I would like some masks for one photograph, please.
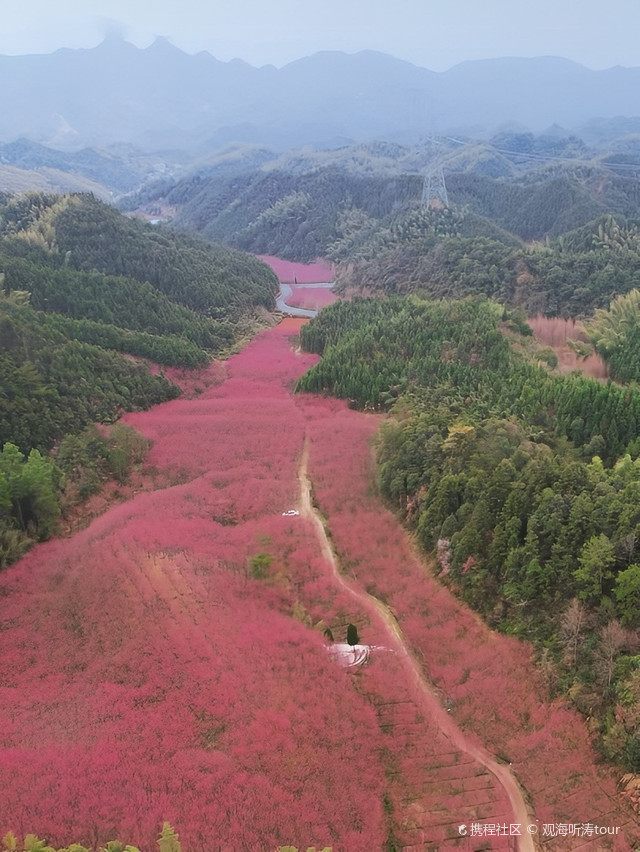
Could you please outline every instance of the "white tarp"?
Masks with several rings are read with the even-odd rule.
[[[328,653],[341,665],[345,667],[359,666],[365,664],[369,659],[372,648],[368,645],[357,644],[352,646],[346,643],[333,643],[327,646]]]

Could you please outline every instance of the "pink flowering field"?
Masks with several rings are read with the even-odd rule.
[[[308,395],[306,405],[311,443],[310,472],[320,510],[328,517],[333,540],[348,574],[371,593],[389,606],[429,678],[451,706],[452,715],[468,736],[508,763],[528,796],[539,825],[595,824],[619,829],[618,836],[580,838],[580,848],[630,850],[640,843],[640,833],[630,808],[616,793],[616,776],[609,767],[598,762],[584,720],[561,700],[550,701],[540,673],[534,663],[533,650],[525,643],[491,631],[434,577],[434,565],[424,562],[391,512],[383,508],[373,486],[374,470],[371,442],[379,423],[378,417],[348,410],[342,403],[334,403],[334,412],[328,416],[326,402]],[[574,849],[578,840],[567,837],[547,837],[544,849]]]
[[[93,848],[116,837],[151,852],[163,821],[169,820],[180,836],[184,852],[272,851],[279,845],[332,847],[334,852],[372,852],[392,843],[401,849],[515,849],[510,837],[460,837],[458,824],[510,822],[509,802],[497,778],[452,739],[450,725],[459,724],[465,737],[511,764],[540,822],[585,822],[622,826],[624,839],[606,846],[585,841],[582,849],[633,849],[633,819],[617,796],[611,772],[596,762],[583,721],[566,706],[548,701],[528,645],[492,633],[436,581],[401,527],[375,494],[371,440],[381,420],[332,399],[292,394],[297,379],[316,359],[297,350],[298,320],[289,319],[261,334],[241,354],[185,380],[186,396],[124,419],[154,441],[146,465],[166,487],[142,491],[110,508],[78,533],[40,545],[0,576],[0,834],[33,832],[56,846],[78,841]],[[309,476],[347,583],[334,575],[310,517],[282,513],[300,507],[299,467],[305,445],[309,450]],[[327,654],[325,629],[344,642],[347,624],[356,624],[362,641],[373,647],[369,664],[355,672],[341,667]],[[368,592],[389,606],[408,645],[433,684],[435,700],[411,674],[407,654]],[[564,839],[546,843],[545,849],[571,849]]]
[[[325,283],[332,282],[334,277],[333,266],[326,261],[319,259],[312,263],[302,263],[290,261],[267,255],[259,255],[259,259],[269,265],[282,283],[295,284],[293,283],[306,284]]]
[[[296,519],[281,516],[297,499],[296,465],[305,423],[290,395],[291,384],[314,359],[292,353],[291,340],[299,324],[290,319],[256,341],[227,365],[228,379],[191,399],[180,399],[126,419],[155,441],[148,463],[166,471],[174,484],[115,506],[74,537],[42,544],[1,576],[3,646],[0,666],[0,834],[33,832],[59,846],[74,840],[93,846],[116,837],[150,851],[164,819],[175,825],[185,850],[271,849],[286,844],[366,851],[382,847],[386,831],[383,809],[384,774],[379,754],[380,736],[374,709],[325,651],[322,632],[311,627],[286,577],[293,572],[301,576],[321,559],[315,539]],[[258,573],[251,560],[267,554],[267,576]]]

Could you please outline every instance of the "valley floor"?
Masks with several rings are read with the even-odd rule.
[[[33,832],[60,846],[75,840],[94,846],[115,837],[151,852],[163,820],[172,822],[186,852],[270,851],[280,844],[331,846],[335,852],[459,850],[630,850],[640,843],[632,812],[617,794],[614,775],[595,759],[584,722],[562,702],[550,702],[528,646],[491,632],[437,582],[375,490],[371,442],[381,419],[334,400],[292,393],[297,378],[316,360],[296,348],[300,320],[289,319],[263,333],[227,364],[224,381],[216,364],[202,374],[199,393],[124,418],[155,442],[148,460],[167,485],[111,508],[74,536],[40,545],[0,577],[2,652],[0,660],[0,834]],[[340,667],[327,651],[326,629],[343,642],[348,624],[356,625],[362,642],[373,647],[368,665],[352,670]]]

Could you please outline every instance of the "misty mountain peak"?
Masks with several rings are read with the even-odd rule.
[[[508,58],[464,62],[441,74],[371,49],[352,54],[339,51],[323,51],[288,64],[278,70],[268,65],[258,69],[240,60],[223,62],[204,51],[191,56],[161,36],[145,49],[139,49],[114,28],[98,47],[86,50],[66,50],[39,56],[0,57],[0,73],[13,84],[0,88],[0,141],[9,142],[23,136],[48,144],[61,144],[60,126],[73,129],[74,146],[125,143],[156,151],[168,147],[205,152],[226,143],[251,143],[279,150],[302,146],[333,147],[335,140],[364,141],[379,139],[401,142],[422,136],[436,125],[439,133],[488,136],[507,126],[537,132],[556,124],[571,130],[597,118],[640,116],[640,67],[596,72],[560,57]]]
[[[90,51],[95,51],[103,53],[108,51],[137,50],[139,49],[130,42],[128,42],[122,32],[114,29],[108,32],[101,43],[94,48],[87,49]]]
[[[168,37],[162,36],[156,36],[153,42],[145,50],[146,53],[162,54],[163,53],[168,54],[183,53],[183,51],[178,48],[172,43]]]

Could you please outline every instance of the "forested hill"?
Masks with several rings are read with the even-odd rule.
[[[614,257],[597,231],[609,216],[622,228],[634,225],[640,198],[634,163],[639,162],[636,146],[621,147],[622,141],[600,150],[588,148],[582,140],[563,135],[501,134],[488,142],[445,140],[438,143],[436,162],[442,164],[450,210],[436,221],[426,218],[421,204],[425,173],[435,157],[425,146],[410,148],[381,142],[322,152],[294,152],[264,163],[260,168],[247,167],[242,148],[236,149],[237,173],[220,171],[222,161],[214,159],[187,178],[153,185],[123,201],[129,209],[173,211],[172,225],[248,251],[303,261],[327,256],[346,270],[341,278],[346,287],[405,290],[424,288],[434,293],[451,294],[478,291],[522,304],[535,312],[582,314],[603,306],[617,294],[638,285],[633,257],[626,250]],[[564,236],[583,228],[591,228],[591,245]]]
[[[220,241],[257,254],[270,254],[294,260],[311,261],[326,254],[329,247],[339,236],[339,218],[346,210],[354,209],[375,221],[383,220],[395,210],[419,198],[421,184],[418,175],[354,175],[339,167],[329,166],[299,173],[288,168],[252,171],[230,175],[195,174],[171,185],[152,187],[125,203],[129,206],[137,204],[152,207],[159,204],[178,210],[171,224],[184,231],[197,233],[215,241]]]
[[[543,171],[501,179],[463,172],[447,177],[449,207],[443,210],[429,209],[420,203],[424,179],[416,173],[366,174],[332,166],[301,171],[257,170],[231,176],[195,175],[170,187],[159,187],[138,198],[139,204],[168,206],[176,210],[173,226],[253,252],[309,261],[323,255],[336,263],[338,288],[392,294],[421,291],[434,296],[462,296],[479,293],[522,307],[528,312],[582,317],[606,306],[618,295],[640,286],[638,183],[635,178],[600,166],[581,170],[562,167],[555,172]],[[373,163],[372,151],[362,153],[364,163]]]
[[[228,348],[256,321],[256,312],[273,308],[278,279],[266,265],[233,249],[214,247],[198,239],[168,232],[127,218],[90,196],[48,196],[32,194],[0,199],[0,566],[20,555],[32,539],[50,535],[62,502],[70,500],[63,492],[64,472],[75,496],[90,493],[105,471],[124,475],[127,460],[137,454],[136,441],[120,429],[116,443],[91,430],[92,423],[113,423],[123,411],[143,409],[180,393],[163,375],[153,375],[146,362],[172,366],[197,367]],[[47,454],[55,445],[57,465]]]
[[[8,199],[0,209],[0,234],[3,238],[3,252],[19,256],[25,256],[34,261],[38,257],[49,266],[80,271],[96,271],[111,276],[122,276],[134,281],[147,283],[174,302],[213,318],[222,318],[232,321],[246,311],[259,306],[273,309],[277,282],[272,272],[259,261],[240,252],[213,245],[204,241],[128,218],[90,195],[50,196],[29,194]]]
[[[529,314],[541,313],[549,316],[586,317],[598,308],[606,308],[615,297],[640,286],[640,256],[637,250],[640,219],[603,215],[580,228],[543,242],[525,244],[504,233],[478,232],[474,215],[449,209],[440,211],[416,208],[407,211],[389,228],[354,226],[335,247],[330,257],[338,265],[338,288],[397,294],[420,292],[433,296],[459,297],[482,294],[522,308]]]
[[[233,343],[256,309],[272,309],[278,282],[268,266],[233,249],[216,248],[197,239],[178,235],[127,218],[90,196],[25,196],[5,198],[0,206],[0,272],[2,280],[0,357],[4,403],[0,417],[0,445],[11,440],[24,449],[48,449],[64,435],[97,420],[115,417],[119,410],[156,402],[167,390],[138,394],[123,374],[136,372],[136,381],[160,385],[161,381],[116,353],[142,357],[163,365],[198,366]],[[101,375],[112,375],[105,399],[97,391]]]

